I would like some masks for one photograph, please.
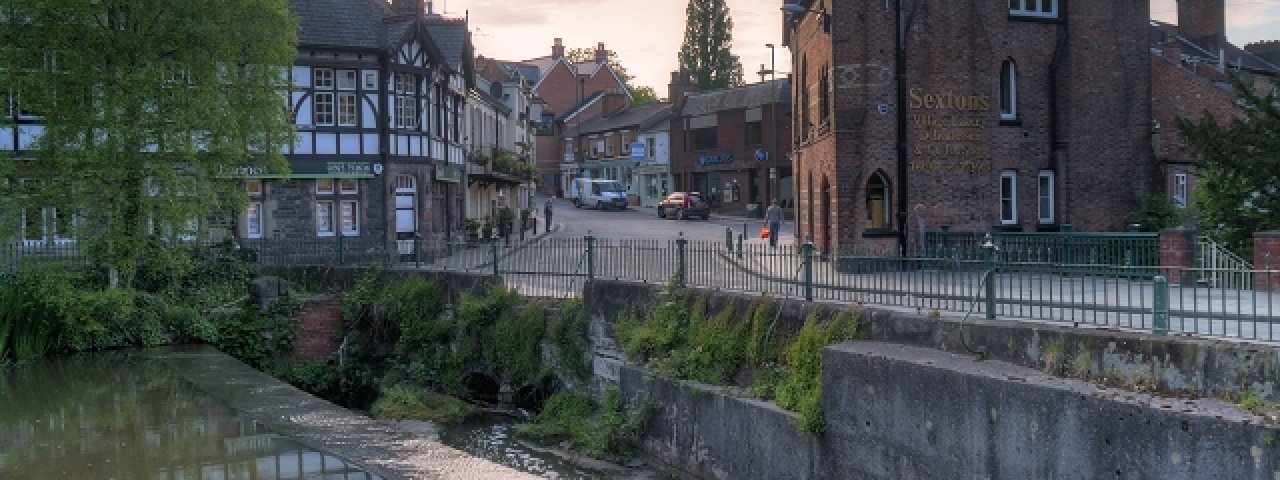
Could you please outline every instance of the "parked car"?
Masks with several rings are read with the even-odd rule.
[[[657,211],[659,218],[671,218],[682,219],[699,217],[706,221],[710,216],[710,204],[697,192],[675,192],[668,195],[658,203]]]

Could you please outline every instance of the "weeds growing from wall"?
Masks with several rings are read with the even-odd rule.
[[[548,333],[555,348],[555,357],[560,367],[571,374],[579,380],[587,379],[591,372],[591,366],[587,355],[588,341],[587,333],[589,328],[586,316],[583,310],[583,301],[579,299],[571,299],[563,302],[551,322]]]
[[[651,402],[642,400],[627,409],[617,388],[609,388],[605,393],[603,402],[598,406],[591,398],[584,395],[571,393],[557,393],[549,398],[542,411],[535,416],[532,422],[517,426],[515,430],[518,435],[546,444],[560,443],[566,441],[592,458],[613,460],[632,456],[640,444],[644,431],[643,424],[658,407]]]
[[[798,332],[781,332],[776,323],[776,305],[765,299],[753,302],[744,313],[739,304],[732,303],[713,315],[707,315],[707,296],[694,297],[669,283],[648,315],[641,316],[634,311],[625,312],[616,322],[615,333],[630,359],[667,376],[720,385],[731,385],[742,376],[755,379],[749,386],[752,394],[763,399],[773,399],[783,408],[799,413],[802,417],[800,429],[819,434],[825,427],[821,405],[821,349],[827,345],[860,338],[858,316],[845,310],[829,320],[812,313]],[[744,370],[752,375],[743,376]]]

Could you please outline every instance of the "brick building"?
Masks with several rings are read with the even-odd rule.
[[[1138,210],[1159,185],[1150,144],[1152,114],[1148,3],[1107,0],[984,2],[947,2],[847,0],[804,0],[788,10],[786,42],[792,50],[795,113],[793,123],[799,235],[811,237],[822,252],[837,252],[857,248],[889,252],[913,246],[923,231],[948,227],[958,230],[1054,231],[1072,225],[1075,230],[1094,231],[1121,228],[1126,214]]]
[[[733,88],[694,92],[691,85],[677,73],[673,73],[669,93],[674,108],[671,119],[671,169],[674,182],[673,191],[697,191],[703,193],[718,211],[743,214],[752,203],[762,206],[777,198],[784,207],[790,208],[793,196],[791,166],[786,160],[790,152],[791,124],[790,79],[779,79]]]
[[[1224,18],[1225,0],[1195,0],[1179,2],[1178,26],[1155,21],[1151,22],[1152,53],[1153,151],[1160,166],[1165,190],[1178,205],[1190,206],[1198,174],[1197,161],[1176,126],[1176,118],[1198,120],[1207,112],[1220,122],[1227,122],[1238,114],[1235,94],[1226,75],[1236,75],[1244,84],[1264,93],[1280,70],[1275,63],[1280,60],[1280,42],[1260,42],[1240,48],[1226,40]]]
[[[534,151],[539,172],[538,190],[542,193],[560,195],[568,180],[581,174],[581,153],[566,149],[565,137],[574,134],[571,130],[574,120],[570,117],[585,118],[581,115],[585,109],[604,108],[610,113],[628,105],[632,99],[627,85],[608,63],[609,52],[602,43],[598,43],[591,62],[571,62],[565,56],[565,48],[560,38],[555,38],[549,55],[516,62],[499,62],[510,68],[520,70],[526,78],[534,79],[533,92],[537,99],[540,116]],[[620,100],[614,98],[602,103],[600,96],[607,92],[624,97],[619,106],[614,104]],[[595,115],[585,115],[589,119]]]

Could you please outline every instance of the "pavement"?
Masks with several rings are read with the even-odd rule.
[[[759,231],[765,224],[764,220],[759,218],[749,218],[743,213],[724,213],[713,208],[710,221],[717,224],[733,229],[735,234],[743,234],[745,242],[751,244],[768,244],[767,240],[759,238]],[[778,245],[797,245],[801,243],[796,237],[795,228],[795,222],[791,220],[784,220],[781,225],[778,241]],[[650,216],[656,217],[657,213],[656,207],[640,206],[633,206],[629,208]]]

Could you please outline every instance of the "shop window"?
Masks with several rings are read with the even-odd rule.
[[[1058,0],[1009,0],[1009,15],[1015,17],[1048,18],[1058,18]]]

